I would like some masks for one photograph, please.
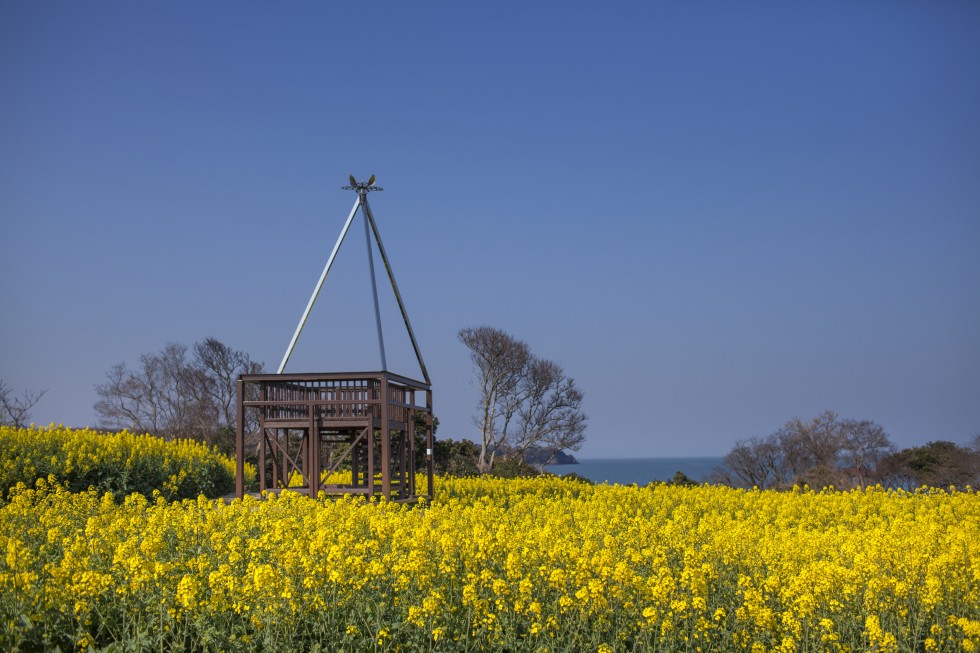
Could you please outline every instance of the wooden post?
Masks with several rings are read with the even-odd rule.
[[[319,487],[319,460],[317,454],[317,445],[319,438],[316,425],[317,423],[315,411],[316,410],[312,400],[312,391],[310,391],[311,395],[308,400],[309,424],[308,430],[309,434],[309,440],[307,444],[307,461],[306,465],[308,472],[308,495],[312,498],[316,498]]]
[[[434,460],[433,455],[434,447],[432,394],[431,389],[426,389],[426,405],[427,409],[426,420],[426,446],[427,448],[426,455],[428,490],[428,498],[431,503],[434,496]]]
[[[240,376],[237,382],[237,415],[236,438],[236,496],[240,499],[244,497],[245,486],[244,481],[244,457],[245,453],[244,430],[244,383]]]
[[[259,447],[259,487],[260,493],[267,488],[266,467],[266,445],[268,436],[266,429],[262,425]]]
[[[361,484],[359,482],[360,468],[360,460],[361,444],[354,444],[351,455],[351,482],[352,486],[357,487]],[[351,432],[351,440],[353,441],[357,436],[356,432]]]
[[[416,472],[415,463],[415,427],[416,413],[414,408],[406,410],[409,434],[407,455],[408,459],[408,491],[407,496],[412,499],[416,498],[416,491],[415,476]],[[409,404],[415,406],[415,392],[413,388],[411,392]]]
[[[389,398],[390,391],[387,374],[382,373],[381,378],[381,436],[382,480],[382,493],[386,500],[391,500],[391,458],[389,416]]]
[[[281,484],[283,488],[289,487],[291,477],[291,473],[288,454],[289,452],[290,429],[287,428],[283,430],[284,435],[279,444],[282,455],[282,475]]]
[[[375,443],[374,436],[375,430],[373,424],[373,419],[372,417],[368,427],[369,431],[367,441],[367,474],[368,496],[373,499],[375,492]]]

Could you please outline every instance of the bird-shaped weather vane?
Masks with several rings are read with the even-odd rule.
[[[382,191],[383,188],[373,185],[376,179],[373,173],[367,182],[358,182],[353,175],[349,176],[350,185],[341,188],[345,190],[355,190],[359,195],[363,195],[371,191]]]

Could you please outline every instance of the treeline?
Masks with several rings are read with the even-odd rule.
[[[933,441],[922,446],[897,450],[884,429],[871,420],[841,419],[836,412],[827,410],[809,421],[793,418],[772,434],[739,440],[710,478],[712,482],[738,487],[757,487],[761,489],[783,489],[805,485],[815,488],[831,487],[845,489],[878,484],[888,487],[911,489],[925,485],[936,487],[980,485],[980,433],[968,447],[945,441]]]
[[[462,476],[478,473],[508,476],[532,474],[568,449],[576,450],[584,443],[587,417],[581,408],[584,395],[559,364],[533,355],[527,344],[491,326],[462,329],[458,338],[469,349],[481,392],[477,419],[481,435],[478,445],[468,440],[437,442],[433,453],[437,470]],[[99,429],[133,431],[161,436],[190,438],[218,448],[223,453],[233,453],[236,424],[236,380],[240,374],[262,373],[262,366],[244,352],[235,350],[212,337],[188,347],[171,343],[157,353],[142,355],[134,369],[121,362],[110,369],[105,382],[95,387],[100,399],[95,405]],[[246,423],[247,460],[253,459],[252,444],[257,443],[257,423]],[[416,438],[420,437],[416,469],[424,469],[424,428],[416,428]]]
[[[189,348],[181,344],[169,343],[160,352],[141,355],[138,364],[131,368],[121,362],[110,369],[105,382],[95,387],[100,398],[94,407],[99,420],[98,429],[110,431],[126,430],[169,438],[189,438],[218,448],[224,454],[234,454],[236,423],[236,380],[240,374],[261,373],[264,367],[246,353],[232,348],[214,338],[207,338]],[[537,407],[540,423],[548,425],[546,433],[537,438],[526,438],[517,446],[508,440],[498,440],[490,457],[495,461],[490,469],[485,464],[483,473],[504,477],[536,475],[553,458],[563,458],[564,452],[554,447],[538,446],[537,442],[563,436],[563,403],[550,399],[555,395],[545,388],[532,397],[545,397],[548,411],[540,418],[541,408]],[[466,476],[480,474],[480,446],[469,440],[436,439],[433,452],[436,473]],[[425,469],[425,425],[421,415],[415,429],[416,469]],[[246,426],[246,461],[254,463],[258,424],[249,422]],[[512,406],[523,409],[532,402],[522,395]],[[577,434],[582,420],[576,416],[572,424]],[[439,420],[434,416],[433,431],[438,432]]]
[[[980,487],[980,432],[965,446],[942,440],[899,450],[882,427],[871,420],[844,419],[829,409],[809,421],[794,418],[772,433],[738,441],[709,478],[711,483],[766,489],[785,489],[803,485],[846,489],[879,484],[899,488],[966,486]],[[488,474],[507,477],[539,474],[546,463],[561,462],[565,450],[577,450],[584,441],[586,416],[581,410],[582,394],[556,364],[533,357],[526,344],[494,328],[461,329],[460,339],[470,351],[482,392],[477,422],[481,441],[436,439],[433,452],[435,472],[457,476]],[[95,388],[100,398],[95,405],[100,430],[125,430],[171,438],[190,438],[218,448],[222,453],[233,454],[236,425],[236,380],[240,374],[262,373],[262,364],[215,339],[210,337],[189,347],[171,343],[158,353],[142,355],[135,369],[119,363],[107,373],[107,380]],[[29,423],[29,412],[45,392],[17,393],[0,379],[0,424],[21,427]],[[416,469],[424,469],[425,442],[423,425],[417,425]],[[254,459],[253,445],[257,440],[257,424],[245,424],[248,460]],[[681,473],[670,482],[691,483]]]

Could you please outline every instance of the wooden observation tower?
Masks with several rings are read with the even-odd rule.
[[[373,176],[366,182],[357,182],[352,175],[346,190],[355,190],[357,197],[276,373],[239,376],[238,384],[236,450],[237,478],[236,495],[244,497],[245,424],[255,424],[259,432],[258,479],[260,492],[290,489],[315,497],[322,491],[328,494],[357,494],[406,502],[417,501],[416,470],[416,433],[424,433],[428,499],[433,496],[433,428],[431,383],[367,198],[369,192],[380,191]],[[381,371],[334,373],[283,373],[338,252],[359,210],[363,213],[381,364]],[[372,235],[381,256],[424,379],[420,381],[388,371],[385,352],[373,258]],[[349,481],[333,482],[332,473],[350,474]]]

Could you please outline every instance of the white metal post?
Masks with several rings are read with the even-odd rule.
[[[313,306],[341,245],[344,240],[359,206],[360,202],[359,196],[353,206],[326,264],[300,320],[277,371],[278,375],[282,373],[292,353],[299,336],[303,329]]]

